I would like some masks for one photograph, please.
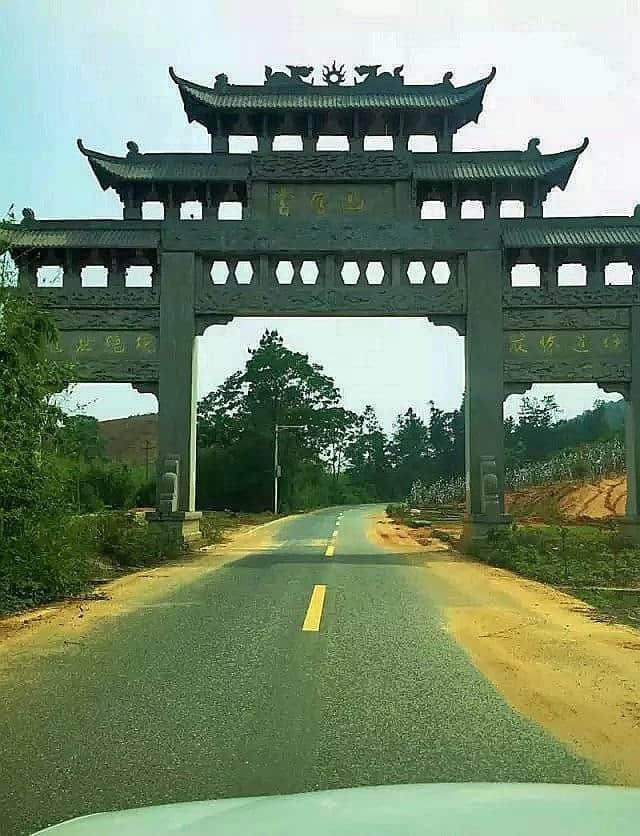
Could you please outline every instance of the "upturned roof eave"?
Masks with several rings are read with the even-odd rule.
[[[463,182],[474,182],[504,179],[515,180],[537,180],[546,184],[549,189],[555,186],[565,189],[577,160],[587,144],[587,139],[577,148],[552,154],[533,156],[521,151],[438,152],[418,153],[410,155],[415,177],[418,181],[433,182],[452,180]],[[88,161],[103,190],[128,184],[157,182],[222,181],[229,179],[242,179],[242,172],[221,172],[219,177],[201,175],[190,177],[179,174],[167,175],[166,170],[174,160],[177,164],[197,158],[198,162],[233,162],[241,168],[246,165],[249,177],[251,154],[228,155],[221,160],[207,153],[197,154],[162,153],[142,154],[137,158],[115,156],[88,149],[78,139],[78,146]],[[464,164],[485,161],[499,170],[485,174],[466,175],[446,172],[447,165],[464,168]],[[547,171],[539,174],[531,174],[526,171],[527,163],[541,160],[547,167]],[[164,163],[165,171],[159,171],[157,175],[149,174],[150,165],[155,162]],[[503,173],[499,171],[500,164],[509,165],[513,168],[521,167],[522,172]],[[138,162],[145,172],[138,177],[132,176],[129,172],[135,169]],[[437,167],[433,176],[429,176],[428,169],[430,163]],[[118,173],[117,168],[127,169],[126,173]]]
[[[236,104],[228,106],[208,104],[206,98],[243,97],[265,97],[262,106],[258,103],[247,108],[255,112],[268,111],[272,112],[277,108],[269,107],[269,100],[279,95],[318,97],[329,95],[335,95],[348,101],[350,97],[366,95],[382,97],[397,94],[433,95],[446,93],[458,99],[450,105],[435,104],[431,107],[427,105],[395,105],[388,108],[407,111],[457,112],[471,105],[471,114],[462,124],[476,120],[482,110],[482,100],[487,87],[495,76],[496,70],[494,66],[486,78],[458,87],[449,86],[442,83],[434,85],[408,85],[386,91],[382,89],[360,89],[362,85],[338,87],[308,85],[304,87],[289,89],[277,88],[270,90],[258,85],[231,85],[228,93],[224,90],[219,90],[182,78],[170,66],[169,74],[179,90],[187,117],[191,121],[206,123],[206,112],[239,110],[243,106]],[[312,101],[308,106],[282,107],[283,112],[290,110],[297,112],[305,109],[314,110]],[[368,108],[353,102],[353,110]],[[383,107],[374,103],[371,108]],[[319,110],[331,109],[322,105]]]

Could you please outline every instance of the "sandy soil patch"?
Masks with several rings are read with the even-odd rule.
[[[442,607],[450,632],[469,654],[475,665],[491,681],[514,708],[546,729],[581,755],[602,765],[610,782],[640,786],[640,631],[622,625],[598,623],[588,616],[592,609],[585,603],[544,584],[522,578],[508,571],[486,566],[450,552],[447,556],[438,551],[426,569],[426,594]],[[385,543],[390,549],[399,547],[388,538]]]
[[[25,660],[29,656],[40,656],[68,651],[81,637],[104,621],[152,604],[168,596],[177,589],[250,552],[266,548],[274,541],[281,519],[258,526],[243,526],[230,533],[226,542],[209,546],[183,560],[137,571],[101,585],[96,591],[105,598],[65,601],[0,619],[0,670],[5,669],[17,661]]]
[[[606,519],[624,514],[626,499],[626,478],[617,476],[603,479],[595,483],[562,483],[540,486],[532,486],[511,492],[506,497],[508,510],[513,511],[522,510],[526,515],[529,508],[535,513],[536,505],[543,501],[552,502],[563,517],[573,520],[588,519]]]
[[[428,527],[410,530],[405,526],[394,522],[388,518],[382,519],[375,518],[367,531],[368,540],[377,545],[411,553],[423,551],[427,548],[431,552],[448,551],[449,547],[439,539],[434,538],[432,529]]]

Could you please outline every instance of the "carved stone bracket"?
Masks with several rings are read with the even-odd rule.
[[[201,336],[204,334],[208,327],[215,325],[225,325],[229,323],[233,320],[233,316],[229,315],[205,314],[196,314],[196,335]]]
[[[445,326],[452,327],[460,336],[464,336],[466,333],[466,320],[463,315],[433,314],[428,317],[435,326]]]
[[[151,394],[158,398],[159,394],[159,386],[158,382],[132,382],[132,386],[134,389],[142,394]]]
[[[504,388],[504,399],[513,394],[524,394],[532,388],[533,382],[527,383],[505,383],[503,388]]]
[[[603,391],[607,393],[618,393],[622,395],[625,400],[629,400],[630,394],[630,382],[620,382],[597,382],[596,385]]]

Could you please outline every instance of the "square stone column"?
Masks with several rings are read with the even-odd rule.
[[[162,475],[167,459],[174,457],[179,459],[177,491],[177,511],[184,513],[195,512],[196,413],[197,407],[197,361],[195,319],[195,257],[193,252],[166,252],[161,254],[159,369],[159,410],[158,475]]]
[[[502,253],[497,251],[468,251],[466,263],[467,309],[465,345],[465,446],[466,468],[466,508],[464,538],[466,544],[486,536],[488,530],[509,524],[509,519],[504,512],[503,339],[502,286]]]
[[[630,345],[631,351],[631,379],[626,403],[625,424],[625,453],[627,477],[627,495],[625,515],[622,521],[625,533],[636,543],[640,543],[640,510],[639,506],[640,498],[640,305],[632,305],[631,312]]]

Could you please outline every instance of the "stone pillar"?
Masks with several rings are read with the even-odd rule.
[[[229,153],[229,136],[221,134],[211,134],[211,151],[214,153]]]
[[[161,254],[161,294],[159,360],[158,498],[157,511],[149,515],[150,522],[172,528],[186,541],[198,538],[200,512],[195,512],[195,468],[196,446],[197,368],[194,303],[195,299],[195,257],[193,252],[166,252]],[[176,473],[174,504],[166,495],[171,473]]]
[[[502,253],[497,251],[468,251],[466,262],[467,307],[465,347],[465,406],[466,510],[463,541],[467,546],[474,540],[485,537],[488,531],[508,523],[509,519],[504,513],[503,345],[502,280]]]
[[[627,534],[635,543],[640,543],[640,511],[639,507],[640,495],[640,305],[634,305],[631,309],[630,344],[631,352],[631,378],[626,406],[625,425],[625,452],[627,476],[627,495],[625,515],[622,521]]]

